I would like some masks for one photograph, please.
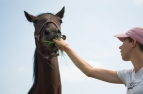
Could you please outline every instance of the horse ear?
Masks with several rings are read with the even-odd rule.
[[[25,11],[24,10],[25,16],[29,22],[33,22],[33,18],[34,18],[36,17],[30,14]]]
[[[55,15],[61,18],[63,18],[65,10],[65,7],[64,7]]]

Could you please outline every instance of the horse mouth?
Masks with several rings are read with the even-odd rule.
[[[50,50],[54,50],[58,48],[59,47],[57,47],[55,42],[50,40],[44,40],[43,42],[47,49]]]
[[[43,43],[47,50],[54,51],[58,49],[58,47],[54,41],[50,39],[43,38]],[[58,39],[62,38],[64,41],[66,38],[66,36],[64,35],[60,36],[62,37],[54,38],[58,40]]]

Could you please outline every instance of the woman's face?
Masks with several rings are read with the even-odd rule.
[[[126,38],[123,40],[123,43],[119,48],[121,51],[120,50],[122,58],[124,61],[129,61],[131,56],[132,48],[132,43],[131,41],[130,43],[128,38]]]

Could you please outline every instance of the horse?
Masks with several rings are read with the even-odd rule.
[[[44,13],[37,15],[39,16],[34,16],[25,11],[24,12],[25,16],[29,22],[32,22],[34,26],[35,30],[34,34],[36,47],[35,50],[34,56],[33,73],[33,78],[34,78],[32,87],[31,88],[28,92],[28,94],[61,94],[62,92],[60,73],[59,69],[58,60],[58,52],[59,48],[53,43],[52,42],[49,46],[45,41],[51,41],[56,38],[63,38],[65,41],[66,37],[66,36],[61,34],[61,27],[62,19],[64,15],[65,7],[63,7],[60,11],[55,14],[51,13]]]

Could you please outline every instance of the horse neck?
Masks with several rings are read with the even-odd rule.
[[[46,79],[52,80],[48,78],[52,78],[53,79],[56,75],[56,78],[60,76],[59,73],[58,58],[56,57],[51,58],[51,60],[48,60],[42,57],[41,54],[40,55],[37,51],[38,59],[38,78],[42,80],[48,80]]]
[[[61,87],[60,74],[59,70],[58,59],[57,57],[53,57],[50,61],[48,61],[41,56],[42,55],[38,53],[40,52],[35,51],[37,52],[35,53],[37,56],[36,55],[37,59],[36,57],[37,62],[36,60],[37,64],[33,66],[35,66],[35,67],[34,71],[37,72],[33,74],[35,74],[35,86],[33,86],[33,91],[36,92],[31,94],[61,94]]]

